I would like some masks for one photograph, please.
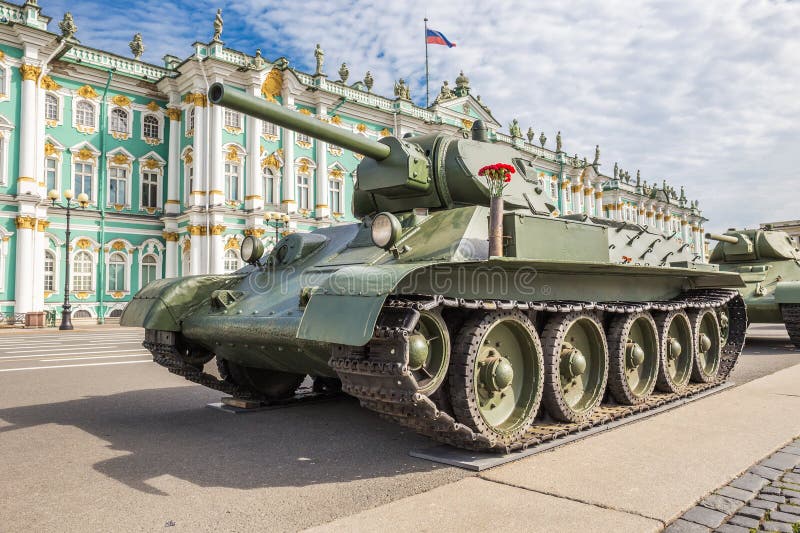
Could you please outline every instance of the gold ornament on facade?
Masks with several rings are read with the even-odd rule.
[[[303,108],[299,110],[299,113],[304,115],[306,116],[310,116],[313,114],[307,109]]]
[[[354,158],[360,161],[363,160],[364,156],[363,154],[353,152],[353,154]]]
[[[336,156],[340,156],[344,153],[343,152],[342,148],[332,145],[329,144],[327,149],[330,154]]]
[[[308,141],[298,139],[295,143],[298,146],[302,148],[309,149],[312,147],[312,143]]]
[[[210,227],[211,235],[222,235],[226,229],[226,226],[222,225],[214,225]]]
[[[277,170],[281,168],[281,163],[274,152],[267,157],[263,160],[262,167],[268,167]]]
[[[199,92],[195,93],[190,92],[185,95],[183,101],[188,104],[192,104],[198,107],[205,107],[207,103],[207,100],[205,95]]]
[[[259,238],[260,238],[265,234],[266,230],[263,228],[249,228],[244,230],[244,235],[247,236],[253,236]]]
[[[334,115],[330,120],[331,123],[337,125],[341,125],[343,122],[340,116],[338,115]]]
[[[179,237],[178,233],[176,232],[164,232],[163,231],[162,236],[167,242],[177,242]]]
[[[227,251],[227,250],[232,249],[239,249],[240,245],[238,240],[237,240],[235,236],[231,236],[226,242],[224,249]]]
[[[82,300],[86,299],[89,297],[89,293],[84,291],[80,291],[80,292],[75,293],[76,298]]]
[[[184,253],[185,252],[189,252],[191,249],[191,243],[190,239],[185,239],[182,245]]]
[[[183,159],[186,164],[192,164],[193,160],[193,157],[191,149],[190,151],[186,152],[186,154]]]
[[[241,157],[238,151],[235,147],[232,147],[227,151],[225,160],[231,162],[241,162]]]
[[[48,157],[60,154],[60,150],[53,144],[49,142],[46,142],[44,146],[44,152],[46,157]]]
[[[50,224],[50,222],[45,220],[38,220],[37,223],[37,231],[42,232],[46,231]]]
[[[125,245],[123,241],[119,240],[112,242],[111,248],[112,250],[117,251],[124,251],[125,249]]]
[[[181,119],[181,109],[179,108],[167,108],[165,112],[169,119],[173,121],[180,121]]]
[[[76,247],[80,249],[85,250],[91,248],[92,245],[90,240],[85,238],[80,238],[75,244]]]
[[[37,81],[41,73],[41,67],[27,64],[22,64],[24,65],[20,65],[19,70],[23,81]]]
[[[91,99],[97,99],[99,95],[91,86],[87,84],[77,89],[76,94],[82,98]]]
[[[381,130],[380,135],[382,137],[386,137],[391,135],[391,133],[387,128],[383,128],[385,129]]]
[[[113,208],[117,211],[122,211],[125,206],[123,205],[125,204],[113,204]]]
[[[33,229],[36,223],[36,219],[32,217],[26,215],[22,215],[16,217],[15,221],[17,229]]]
[[[131,103],[131,99],[124,95],[117,95],[112,98],[112,103],[120,107],[130,107]]]
[[[367,126],[363,123],[359,123],[356,127],[357,131],[361,133],[362,133],[366,132],[367,128]]]
[[[462,125],[463,125],[465,129],[469,130],[472,128],[473,122],[473,121],[466,119],[462,119]]]
[[[190,235],[195,236],[207,236],[207,230],[206,226],[198,225],[191,225],[186,227]]]
[[[115,291],[111,293],[110,293],[113,298],[117,299],[122,298],[124,297],[124,293],[119,291]]]
[[[339,180],[343,179],[344,173],[343,169],[337,168],[333,168],[335,169],[330,170],[329,175],[333,178]]]
[[[310,162],[307,158],[303,158],[300,162],[300,163],[298,167],[298,172],[301,173],[305,174],[309,173],[310,169]]]
[[[271,102],[277,102],[276,97],[280,95],[281,93],[283,82],[283,76],[282,71],[276,68],[270,70],[261,86],[261,95],[267,100]]]
[[[0,62],[4,62],[5,60],[5,51],[4,53],[1,49],[0,52]]]
[[[159,161],[151,157],[144,161],[144,167],[149,170],[153,170],[161,167],[162,165]]]
[[[46,75],[41,78],[40,83],[40,87],[46,90],[51,91],[56,91],[62,87],[57,83],[50,77],[50,76]]]
[[[155,101],[151,100],[146,106],[148,110],[155,113],[161,111],[161,107]]]
[[[112,164],[119,165],[127,165],[130,163],[130,159],[123,153],[120,152],[113,155],[110,160]]]

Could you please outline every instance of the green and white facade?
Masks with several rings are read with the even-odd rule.
[[[83,46],[66,30],[56,34],[47,29],[53,24],[34,0],[21,5],[0,2],[0,68],[0,312],[5,316],[58,308],[62,304],[66,253],[70,255],[73,268],[71,283],[73,316],[102,320],[117,315],[144,284],[155,278],[233,271],[240,266],[238,247],[245,234],[260,236],[270,248],[279,232],[301,231],[351,221],[350,202],[360,155],[207,103],[204,95],[208,84],[219,81],[370,138],[445,131],[466,136],[474,120],[484,120],[493,141],[515,145],[529,157],[559,213],[582,213],[673,228],[702,255],[702,215],[695,205],[669,188],[633,184],[625,172],[607,176],[583,160],[546,148],[544,139],[523,138],[515,122],[508,136],[486,106],[471,94],[468,79],[461,73],[452,91],[446,87],[430,108],[417,107],[402,89],[394,99],[371,93],[371,79],[351,83],[293,69],[285,57],[271,61],[224,47],[220,39],[194,44],[194,53],[186,59],[166,55],[163,67]],[[51,189],[88,193],[90,206],[73,211],[70,243],[65,240],[65,210],[51,206],[46,193]],[[286,214],[289,222],[274,222]]]

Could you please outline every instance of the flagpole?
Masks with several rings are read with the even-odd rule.
[[[426,87],[426,109],[429,105],[429,77],[428,54],[427,27],[427,22],[428,20],[426,16],[424,19],[425,31],[425,65]]]

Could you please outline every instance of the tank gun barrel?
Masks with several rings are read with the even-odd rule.
[[[390,147],[384,144],[344,130],[307,116],[284,108],[279,105],[267,102],[245,93],[231,88],[219,83],[213,83],[208,90],[208,98],[210,102],[275,124],[292,130],[364,155],[375,160],[385,160],[390,154]]]
[[[737,244],[740,240],[736,237],[728,235],[723,235],[708,233],[705,234],[706,239],[709,239],[721,242],[732,244]]]

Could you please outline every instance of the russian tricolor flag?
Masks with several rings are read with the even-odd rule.
[[[444,34],[438,31],[430,29],[426,29],[426,43],[431,44],[445,45],[450,48],[456,46],[456,43],[452,43],[446,38]]]

